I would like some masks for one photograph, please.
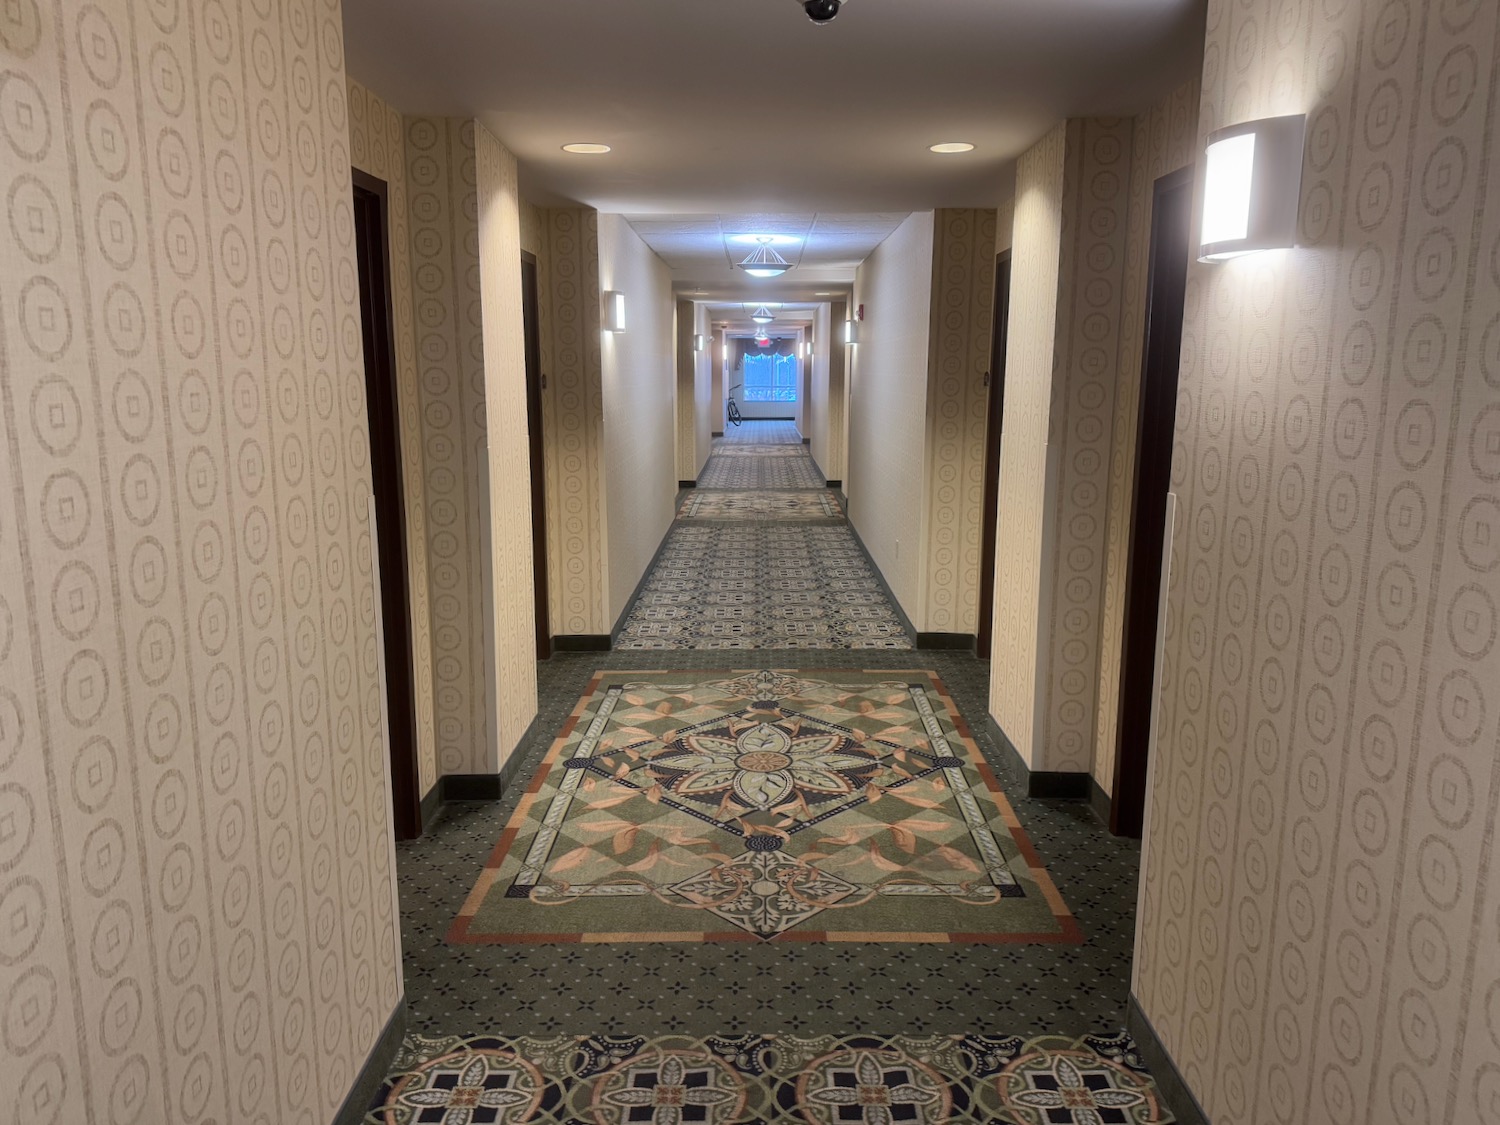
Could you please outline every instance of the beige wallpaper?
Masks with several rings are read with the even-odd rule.
[[[983,379],[989,368],[993,315],[996,212],[984,209],[939,209],[935,215],[934,252],[927,407],[926,498],[928,517],[924,628],[929,631],[974,634],[977,624],[980,535],[983,507],[985,433],[988,392]]]
[[[607,513],[607,626],[612,629],[672,523],[677,490],[673,308],[670,271],[619,215],[599,215],[598,220],[598,264],[600,289],[625,293],[627,332],[603,334],[602,349],[604,496]]]
[[[918,629],[925,629],[924,565],[925,561],[926,401],[935,216],[930,211],[913,214],[867,258],[857,271],[854,302],[865,306],[866,317],[853,353],[849,401],[848,494],[850,518],[900,603]]]
[[[1268,114],[1308,114],[1301,208],[1302,248],[1191,269],[1174,475],[1180,501],[1163,717],[1148,839],[1136,994],[1212,1119],[1218,1122],[1493,1122],[1500,1107],[1500,868],[1495,831],[1500,793],[1500,650],[1496,644],[1500,533],[1500,190],[1493,172],[1500,6],[1433,0],[1388,5],[1214,0],[1209,6],[1199,133]]]
[[[1128,119],[1086,119],[1069,123],[1051,415],[1048,431],[1049,482],[1043,568],[1047,575],[1039,638],[1045,662],[1039,760],[1047,771],[1089,772],[1093,760],[1110,465],[1109,461],[1122,316],[1132,122]]]
[[[421,376],[427,541],[432,625],[438,770],[442,774],[482,773],[491,754],[487,722],[483,619],[482,504],[486,446],[484,362],[478,270],[477,185],[472,122],[454,118],[407,116],[405,126],[417,356]]]
[[[704,350],[694,352],[693,362],[694,382],[694,442],[696,454],[693,480],[704,466],[712,451],[713,409],[712,398],[712,383],[713,373],[709,341],[710,319],[706,305],[698,304],[694,307],[693,334],[705,337]]]
[[[591,209],[543,209],[538,215],[545,228],[545,253],[538,264],[543,318],[543,367],[549,381],[544,398],[544,425],[547,474],[549,594],[552,629],[556,635],[603,635],[612,625],[606,598],[607,555],[604,520],[603,458],[604,432],[599,320],[600,310],[598,215]]]
[[[710,413],[711,433],[722,433],[725,425],[724,381],[724,363],[723,358],[724,334],[722,328],[714,327],[710,334],[710,369],[711,403]]]
[[[995,248],[997,255],[1012,248],[1015,213],[1015,187],[1013,182],[1008,193],[1004,196],[997,207]]]
[[[696,386],[696,355],[693,349],[693,334],[696,328],[696,321],[693,301],[677,299],[674,303],[675,361],[675,412],[676,416],[675,469],[679,480],[695,480],[701,464],[698,460]]]
[[[1006,398],[1000,469],[1002,482],[997,520],[996,587],[993,629],[996,642],[991,662],[990,712],[1030,766],[1047,769],[1037,743],[1042,729],[1038,716],[1043,630],[1041,616],[1044,599],[1043,541],[1050,533],[1048,521],[1048,431],[1052,392],[1064,199],[1065,159],[1072,122],[1060,123],[1018,159],[1012,243],[1011,301],[1007,342]]]
[[[1119,705],[1120,665],[1123,641],[1124,592],[1132,511],[1151,232],[1153,187],[1158,178],[1193,163],[1196,153],[1199,82],[1196,77],[1135,119],[1130,167],[1123,298],[1121,312],[1112,441],[1110,445],[1103,600],[1100,634],[1098,688],[1092,773],[1105,792],[1113,792]]]
[[[840,479],[825,463],[829,450],[829,361],[830,317],[829,306],[824,302],[815,310],[812,328],[813,345],[811,359],[804,364],[807,390],[804,412],[804,422],[810,453],[818,465],[831,479]]]
[[[258,7],[158,4],[132,10],[46,0],[0,5],[0,144],[8,220],[0,230],[0,497],[0,1002],[5,1044],[0,1070],[8,1113],[27,1121],[328,1121],[400,997],[367,499],[370,491],[339,5],[260,16]]]
[[[843,342],[846,322],[849,316],[849,300],[840,298],[829,302],[830,325],[828,363],[828,419],[827,423],[828,443],[828,464],[818,461],[829,479],[846,480],[848,469],[849,421],[849,372],[853,348]]]
[[[438,778],[433,691],[433,651],[430,619],[426,500],[423,454],[423,414],[415,338],[404,132],[401,115],[364,86],[348,78],[349,139],[352,167],[386,181],[390,278],[406,522],[408,585],[411,616],[414,694],[417,712],[417,753],[421,794],[427,794]]]
[[[527,415],[527,379],[520,270],[521,250],[520,205],[516,158],[482,126],[469,123],[464,132],[474,140],[478,215],[478,258],[482,299],[482,366],[486,426],[489,437],[490,520],[493,528],[491,581],[495,636],[494,697],[496,701],[499,761],[486,761],[481,772],[496,772],[519,742],[537,712],[535,597],[531,527],[531,486]],[[522,529],[521,534],[506,534],[504,529]]]

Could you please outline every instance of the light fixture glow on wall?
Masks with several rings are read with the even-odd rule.
[[[764,325],[770,323],[774,320],[774,315],[766,306],[762,305],[753,312],[751,318],[755,323]]]
[[[1291,115],[1241,123],[1210,133],[1205,152],[1203,207],[1198,260],[1208,262],[1219,261],[1262,250],[1296,246],[1305,127],[1305,116]]]
[[[859,341],[859,327],[858,322],[853,319],[845,320],[844,331],[844,342],[847,344],[857,344]]]
[[[604,291],[603,296],[603,307],[602,326],[604,331],[615,333],[622,333],[626,330],[625,309],[625,301],[623,292],[617,291]]]
[[[740,262],[740,267],[752,276],[760,278],[774,277],[783,274],[792,268],[791,263],[771,247],[769,237],[761,236],[758,240],[760,244],[757,249]]]
[[[702,334],[694,334],[694,351],[698,353],[706,352],[707,347],[707,337]]]

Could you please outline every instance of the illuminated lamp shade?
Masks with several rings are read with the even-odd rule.
[[[774,316],[767,307],[761,306],[752,313],[751,319],[756,323],[762,325],[770,323],[774,320]]]
[[[698,353],[706,352],[707,348],[707,337],[702,334],[695,334],[693,338],[694,342],[694,351]]]
[[[1198,260],[1213,263],[1262,250],[1294,247],[1296,243],[1306,117],[1293,115],[1246,122],[1210,133],[1205,150],[1203,209]]]
[[[844,330],[844,340],[845,344],[857,344],[859,341],[859,326],[857,321],[850,319],[845,321]]]
[[[626,330],[624,293],[618,291],[604,291],[603,299],[602,327],[604,331],[614,333],[622,333]]]
[[[791,264],[769,244],[773,240],[768,236],[762,236],[759,247],[740,262],[740,267],[752,276],[760,278],[774,277],[783,274],[792,268]]]

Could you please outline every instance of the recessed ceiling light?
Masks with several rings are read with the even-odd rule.
[[[815,296],[829,296],[836,295],[831,291],[819,291],[815,293]]]
[[[945,142],[930,146],[930,151],[941,154],[952,154],[969,152],[975,150],[975,145],[967,142]]]
[[[601,154],[608,153],[612,150],[609,145],[598,143],[570,143],[562,146],[563,151],[576,154]]]

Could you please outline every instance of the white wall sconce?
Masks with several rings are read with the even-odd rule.
[[[603,296],[603,307],[602,326],[604,331],[615,333],[622,333],[626,330],[625,307],[625,300],[623,292],[617,291],[604,291]]]
[[[859,341],[859,324],[855,319],[850,319],[845,321],[844,330],[844,340],[845,344],[857,344]]]
[[[721,347],[721,358],[723,363],[728,364],[730,357],[730,345],[726,340]]]
[[[1305,127],[1303,114],[1248,121],[1210,133],[1205,152],[1204,189],[1199,261],[1219,261],[1262,250],[1296,246]]]
[[[707,348],[707,337],[702,334],[694,334],[694,351],[698,353],[706,352]]]

